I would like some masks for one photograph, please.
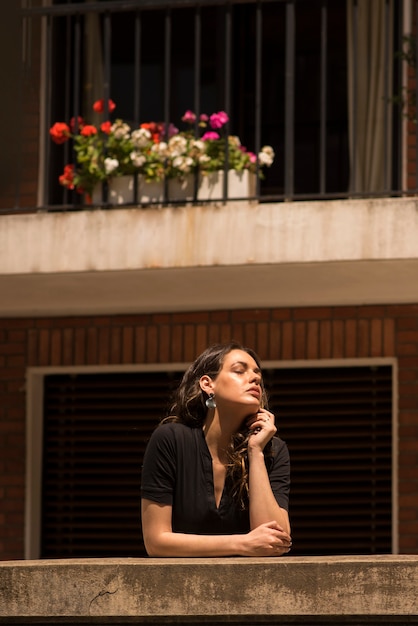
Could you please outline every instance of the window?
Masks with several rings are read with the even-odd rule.
[[[279,367],[275,364],[264,364],[265,378],[270,397],[270,408],[277,416],[279,433],[289,446],[292,467],[291,512],[295,555],[391,553],[392,549],[392,474],[394,453],[392,449],[392,365],[387,363],[324,367],[317,363],[315,367]],[[177,383],[184,368],[180,371],[68,373],[46,375],[44,381],[44,436],[40,557],[45,558],[135,556],[144,556],[140,530],[139,491],[141,460],[148,438],[162,415],[166,414],[170,389]]]

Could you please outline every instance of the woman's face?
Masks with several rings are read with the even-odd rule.
[[[217,405],[221,406],[221,403],[239,403],[249,408],[252,413],[258,411],[262,402],[261,371],[255,360],[247,353],[241,350],[233,350],[225,356],[222,367],[216,378],[212,380],[212,392],[215,394]]]

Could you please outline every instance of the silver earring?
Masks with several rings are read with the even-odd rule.
[[[216,407],[216,402],[215,398],[214,393],[210,393],[209,397],[207,398],[205,403],[208,408],[211,409],[215,409]]]

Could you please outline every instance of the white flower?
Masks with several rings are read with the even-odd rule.
[[[116,120],[114,124],[111,127],[111,131],[117,139],[129,139],[131,129],[129,125],[125,123],[120,120]]]
[[[187,139],[179,135],[174,135],[169,141],[168,147],[171,155],[173,157],[181,156],[186,152],[187,148]]]
[[[173,164],[172,162],[173,167],[174,167],[185,173],[191,172],[190,171],[193,165],[193,159],[190,157],[178,156],[173,159]]]
[[[108,175],[112,173],[119,165],[119,163],[117,159],[107,158],[104,161],[105,171]]]
[[[158,143],[154,143],[151,148],[151,152],[156,153],[159,157],[161,159],[165,158],[167,155],[167,149],[168,147],[166,142],[162,141]]]
[[[132,151],[130,154],[130,158],[132,162],[135,167],[142,167],[146,161],[146,156],[141,153],[142,152],[136,151]]]
[[[142,148],[146,146],[149,142],[151,138],[151,134],[150,131],[144,128],[140,128],[133,131],[131,135],[131,138],[135,147],[138,148]]]
[[[261,150],[258,155],[258,157],[260,165],[264,165],[268,167],[271,166],[274,160],[275,154],[273,148],[270,146],[263,146]]]
[[[206,154],[201,154],[203,155],[199,156],[199,163],[203,164],[207,163],[211,160],[210,156]]]

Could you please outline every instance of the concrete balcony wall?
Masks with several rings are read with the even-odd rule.
[[[2,216],[0,224],[0,316],[13,316],[144,312],[258,307],[393,303],[418,302],[418,204],[415,198],[397,199],[352,200],[271,204],[229,203],[225,206],[207,205],[144,209],[136,208]]]
[[[0,563],[0,624],[153,624],[281,624],[329,625],[344,624],[418,624],[418,556],[371,556],[342,557],[288,557],[273,559],[258,558],[194,559],[101,559],[38,561],[13,561]]]

